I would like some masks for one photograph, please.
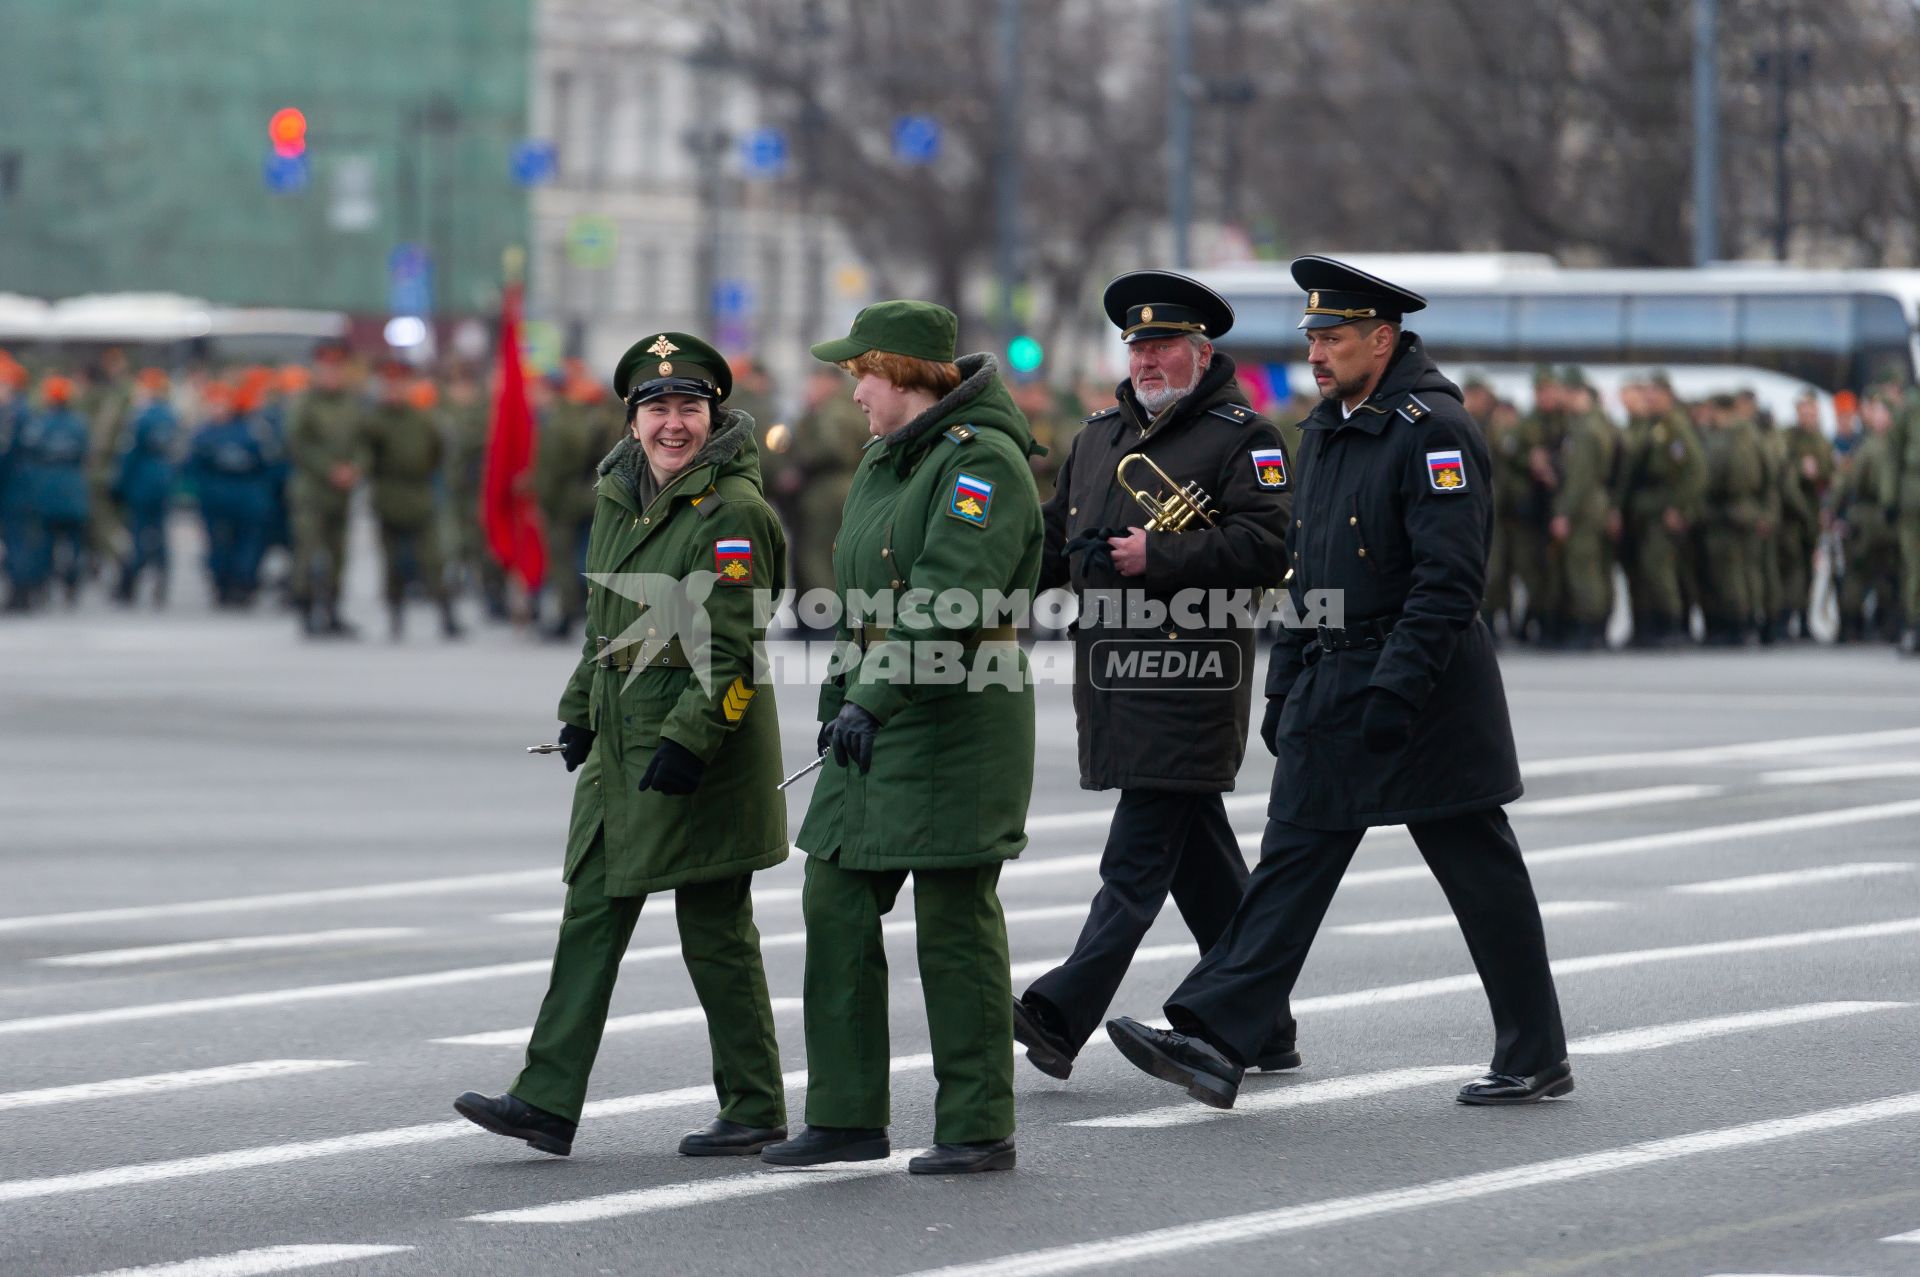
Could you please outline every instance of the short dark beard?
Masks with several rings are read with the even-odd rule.
[[[1343,403],[1348,399],[1360,396],[1367,388],[1373,377],[1373,372],[1368,370],[1347,381],[1335,381],[1321,391],[1322,400],[1337,400]]]

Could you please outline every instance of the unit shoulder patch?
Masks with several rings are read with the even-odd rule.
[[[1433,491],[1445,493],[1464,492],[1468,486],[1461,449],[1452,449],[1429,451],[1425,453],[1428,482]]]
[[[948,429],[943,433],[947,439],[956,444],[965,444],[972,441],[977,435],[975,428],[970,425],[962,424]]]
[[[1258,485],[1265,489],[1282,490],[1286,488],[1288,481],[1285,452],[1278,448],[1252,450],[1250,454]]]
[[[994,491],[994,483],[961,471],[956,477],[946,510],[949,516],[980,527],[987,527]]]
[[[750,585],[753,578],[753,549],[751,540],[747,538],[722,538],[714,542],[714,569],[720,585]]]

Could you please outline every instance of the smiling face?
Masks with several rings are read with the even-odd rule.
[[[1198,345],[1183,336],[1158,338],[1144,338],[1128,344],[1129,375],[1136,396],[1149,412],[1158,413],[1194,389],[1212,355],[1212,344],[1203,342]]]
[[[650,400],[637,406],[630,424],[633,436],[639,443],[656,480],[663,485],[687,468],[710,437],[712,426],[711,403],[700,396],[672,394]]]

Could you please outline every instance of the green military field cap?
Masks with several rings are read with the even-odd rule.
[[[1108,283],[1103,294],[1103,307],[1110,320],[1121,330],[1124,343],[1191,334],[1213,339],[1229,331],[1234,321],[1234,311],[1226,299],[1203,283],[1178,273],[1158,270],[1140,270],[1121,274]]]
[[[1558,379],[1561,384],[1569,388],[1584,389],[1592,389],[1582,367],[1570,364],[1564,367]]]
[[[1307,255],[1294,259],[1290,268],[1295,284],[1309,294],[1299,328],[1309,330],[1336,326],[1365,319],[1397,322],[1406,314],[1424,309],[1428,303],[1423,296],[1338,260],[1320,255]]]
[[[1532,381],[1534,385],[1547,384],[1557,384],[1560,379],[1560,371],[1548,363],[1536,364],[1532,372]]]
[[[933,303],[913,300],[889,300],[868,305],[856,316],[848,336],[812,345],[811,351],[815,358],[828,363],[842,363],[873,350],[940,363],[953,363],[956,354],[957,318],[951,310]]]
[[[670,394],[690,395],[724,402],[732,388],[732,371],[724,358],[712,345],[687,333],[664,332],[649,336],[629,347],[617,363],[613,383],[616,393],[629,407]]]

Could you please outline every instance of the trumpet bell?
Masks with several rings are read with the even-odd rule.
[[[1197,523],[1210,527],[1215,525],[1212,499],[1196,481],[1183,485],[1178,483],[1154,460],[1142,453],[1132,453],[1122,459],[1116,469],[1116,481],[1149,516],[1145,527],[1148,532],[1180,532]],[[1143,463],[1164,488],[1165,496],[1147,493],[1128,480],[1129,467],[1136,468]]]

